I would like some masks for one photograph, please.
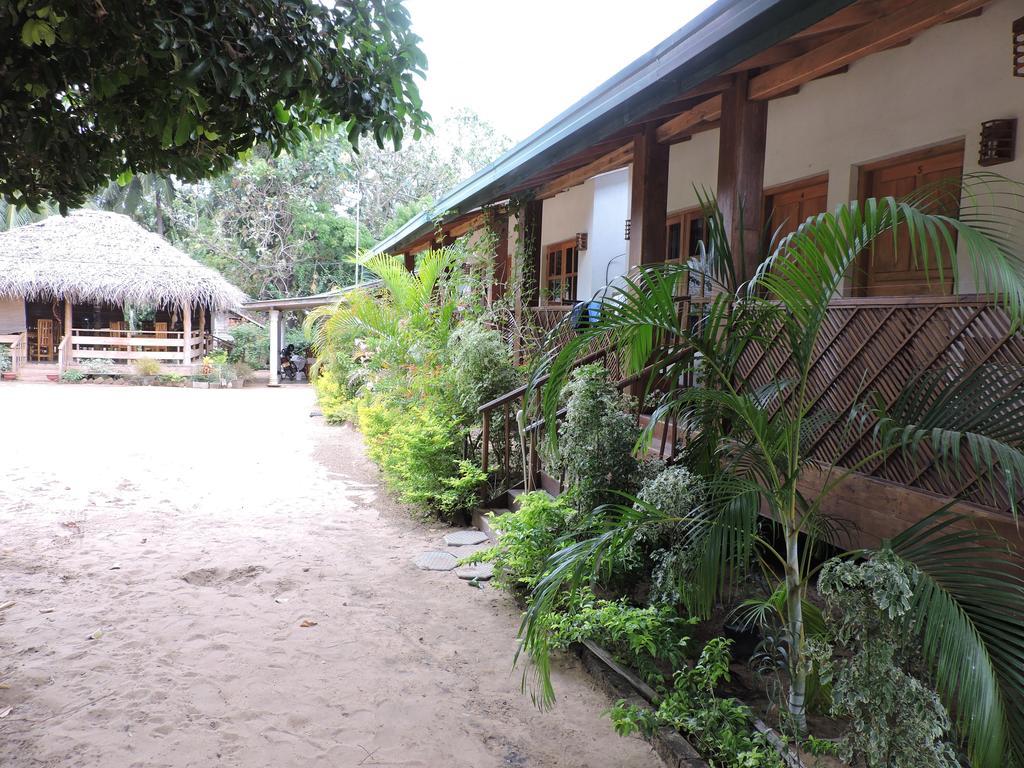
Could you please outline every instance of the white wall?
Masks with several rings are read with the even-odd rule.
[[[594,180],[590,179],[584,183],[548,199],[544,200],[541,233],[542,252],[548,245],[575,238],[576,233],[585,231],[593,203]]]
[[[719,133],[717,129],[696,134],[688,141],[671,146],[669,157],[668,200],[667,211],[672,213],[693,208],[699,206],[697,190],[708,190],[713,196],[717,185],[719,142]]]
[[[578,298],[584,300],[615,279],[625,274],[628,267],[628,243],[625,239],[625,221],[629,216],[629,169],[620,169],[602,175],[593,179],[593,203],[587,228],[588,236],[588,249],[580,255],[580,272]]]
[[[20,333],[26,331],[26,317],[24,300],[21,298],[8,298],[0,297],[0,334]]]

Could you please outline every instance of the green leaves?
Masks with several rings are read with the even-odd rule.
[[[47,22],[41,19],[28,19],[22,27],[20,38],[23,45],[28,46],[42,45],[51,46],[56,42],[56,36],[54,28]]]
[[[998,535],[972,527],[975,523],[943,507],[892,540],[887,545],[897,556],[913,564],[920,572],[911,604],[912,626],[920,638],[923,654],[934,675],[938,691],[965,738],[974,768],[998,768],[1024,765],[1024,617],[1024,566]]]
[[[82,205],[87,195],[127,169],[170,175],[189,183],[228,169],[237,157],[260,142],[274,154],[296,147],[313,132],[345,125],[353,143],[366,134],[398,145],[407,133],[419,134],[429,123],[413,78],[422,75],[423,58],[400,0],[361,0],[342,4],[287,0],[194,0],[184,12],[171,3],[107,0],[102,4],[61,1],[33,9],[26,20],[22,12],[0,16],[0,49],[20,52],[0,69],[0,91],[6,94],[0,130],[0,196],[33,207],[50,198],[65,207]]]

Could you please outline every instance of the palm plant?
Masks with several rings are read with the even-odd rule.
[[[415,273],[407,270],[402,258],[386,254],[373,255],[363,263],[372,278],[364,287],[345,293],[335,305],[314,309],[306,318],[304,328],[316,352],[346,350],[350,352],[357,338],[364,347],[368,365],[389,364],[396,360],[409,361],[426,353],[419,345],[428,338],[443,346],[454,327],[460,292],[456,252],[448,248],[427,251],[419,257]]]
[[[96,194],[94,201],[97,207],[136,218],[144,201],[152,200],[154,232],[164,236],[166,227],[165,220],[165,206],[172,205],[176,196],[176,191],[173,180],[169,177],[151,173],[132,175],[128,178],[120,178],[111,182]]]
[[[884,234],[902,228],[915,258],[934,274],[959,242],[979,286],[1004,308],[1015,331],[1024,319],[1024,275],[1014,238],[1022,193],[1004,180],[990,175],[963,179],[963,202],[958,217],[937,213],[953,191],[939,186],[907,198],[855,201],[814,217],[773,243],[752,280],[735,286],[731,250],[719,212],[705,199],[710,234],[702,259],[690,265],[646,267],[627,278],[621,290],[600,296],[597,318],[535,372],[551,374],[541,397],[550,440],[556,440],[559,394],[576,359],[596,341],[608,342],[627,374],[641,372],[654,356],[667,362],[649,374],[648,389],[664,388],[647,430],[666,417],[678,418],[689,438],[682,459],[706,477],[706,502],[685,520],[676,520],[691,556],[680,586],[690,612],[703,617],[756,563],[781,583],[776,603],[788,640],[788,710],[798,730],[805,730],[810,662],[807,655],[808,585],[814,574],[811,553],[816,543],[829,538],[833,523],[821,513],[823,501],[850,473],[895,454],[913,457],[926,447],[946,473],[963,473],[962,454],[969,454],[982,474],[1005,483],[1014,513],[1024,482],[1024,416],[1019,389],[1024,370],[981,366],[920,375],[892,408],[867,392],[842,413],[825,412],[810,394],[809,377],[831,302],[862,253]],[[966,521],[941,512],[885,545],[920,571],[910,631],[917,633],[940,695],[953,714],[975,768],[1024,763],[1024,582],[1019,565],[996,537],[964,528]],[[550,560],[546,576],[535,587],[522,629],[524,648],[534,656],[546,701],[551,697],[541,616],[553,607],[564,584],[594,577],[594,569],[644,525],[668,521],[661,511],[627,498],[630,503],[595,510],[593,536],[570,543]],[[834,426],[847,435],[866,420],[874,422],[875,447],[865,458],[837,467],[842,450],[829,457],[810,450],[816,434]],[[789,356],[786,373],[759,387],[739,376],[738,363],[751,346]],[[680,322],[677,287],[696,273],[712,284],[714,296],[696,322]],[[827,481],[816,498],[805,498],[797,483],[811,467],[824,471]],[[775,523],[782,544],[778,548],[759,534],[762,511]],[[996,546],[998,561],[980,560],[979,549]],[[995,562],[995,573],[979,573],[978,562]]]
[[[8,230],[41,220],[57,212],[56,206],[48,204],[41,205],[34,211],[26,207],[19,206],[0,199],[0,230]]]

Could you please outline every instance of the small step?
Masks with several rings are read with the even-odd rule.
[[[496,508],[494,509],[480,509],[474,510],[472,517],[472,525],[485,535],[492,542],[497,544],[498,536],[489,523],[492,516],[496,517],[512,511],[506,508]]]

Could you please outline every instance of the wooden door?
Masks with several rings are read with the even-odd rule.
[[[776,241],[795,230],[810,217],[825,211],[827,207],[828,176],[819,176],[814,178],[788,184],[768,190],[765,197],[766,219],[769,224],[769,236]]]
[[[866,255],[862,285],[862,295],[878,296],[951,295],[953,290],[952,261],[954,255],[946,249],[940,254],[933,254],[931,268],[926,271],[922,262],[912,254],[905,227],[879,237]],[[945,180],[960,179],[963,171],[963,144],[952,148],[948,147],[919,154],[915,157],[899,158],[881,165],[868,168],[862,173],[862,198],[903,197],[919,189]],[[954,217],[959,210],[954,195],[941,195],[943,212]],[[940,259],[942,266],[941,279],[936,263]]]

